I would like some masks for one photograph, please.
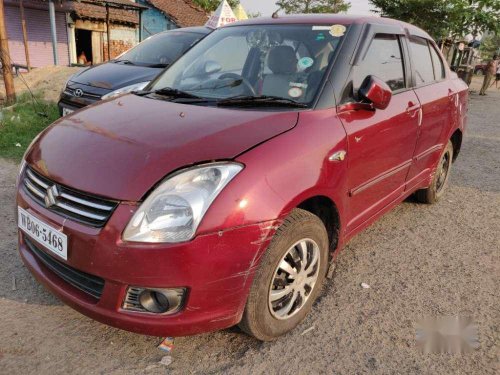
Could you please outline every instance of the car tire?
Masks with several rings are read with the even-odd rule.
[[[449,177],[453,160],[453,146],[450,140],[447,144],[440,158],[430,186],[426,189],[418,190],[415,194],[417,200],[422,203],[431,204],[436,203],[442,196],[445,192]]]
[[[328,269],[329,249],[328,235],[324,224],[316,215],[301,209],[294,209],[277,230],[256,272],[246,304],[242,319],[239,325],[244,332],[262,341],[271,341],[294,329],[306,316],[319,294]],[[289,271],[284,271],[282,267]]]

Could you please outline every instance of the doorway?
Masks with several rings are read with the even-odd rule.
[[[92,32],[88,30],[80,29],[75,29],[75,33],[76,51],[78,57],[83,51],[90,65],[93,61],[92,46]]]

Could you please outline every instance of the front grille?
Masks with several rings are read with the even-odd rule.
[[[24,176],[23,183],[24,189],[29,196],[43,206],[52,211],[56,212],[62,216],[84,224],[96,227],[101,227],[105,225],[118,203],[73,190],[61,185],[56,184],[28,167],[27,166]]]
[[[64,91],[65,94],[70,96],[77,97],[85,98],[90,99],[97,100],[101,99],[101,95],[97,94],[93,94],[82,90],[82,94],[79,96],[75,95],[75,91],[78,89],[73,89],[66,87]]]
[[[104,279],[77,270],[63,263],[58,261],[38,248],[27,236],[23,236],[24,241],[28,248],[36,258],[55,274],[68,283],[80,290],[99,300],[102,294],[104,286]]]

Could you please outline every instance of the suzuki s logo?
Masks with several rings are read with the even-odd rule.
[[[77,97],[82,97],[83,95],[83,90],[78,88],[79,89],[75,89],[74,92],[74,96]]]
[[[46,194],[44,198],[44,202],[46,207],[49,208],[57,204],[57,199],[60,195],[59,188],[55,185],[51,185],[53,186],[48,187],[46,191]]]

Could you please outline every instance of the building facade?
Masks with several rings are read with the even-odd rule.
[[[136,3],[148,7],[142,12],[141,23],[141,40],[162,31],[183,27],[198,26],[204,25],[208,19],[208,14],[191,0],[136,0]]]
[[[140,18],[140,13],[144,8],[128,0],[107,0],[110,5],[107,9],[100,1],[94,3],[90,1],[80,2],[73,1],[67,14],[70,56],[71,63],[77,63],[79,55],[83,52],[87,60],[95,64],[112,59],[136,45],[138,41]],[[108,50],[108,36],[107,23],[108,11],[109,13],[110,45]],[[116,7],[125,6],[128,8],[114,8]]]
[[[58,64],[63,65],[77,64],[79,55],[83,52],[88,61],[95,64],[114,58],[135,45],[141,40],[162,31],[182,27],[204,25],[209,16],[190,0],[53,0],[55,12]],[[22,0],[27,32],[27,42],[31,67],[41,67],[54,64],[49,9],[49,0]],[[26,59],[22,29],[20,0],[4,0],[5,15],[11,62],[15,64],[26,65]],[[108,18],[109,16],[110,44],[108,55]]]
[[[24,12],[28,34],[28,47],[31,66],[36,67],[44,66],[53,64],[53,53],[52,46],[51,29],[47,3],[40,1],[31,1],[23,0]],[[21,14],[19,4],[19,0],[4,0],[5,19],[11,63],[26,65],[26,59],[22,29],[21,20]],[[70,65],[69,44],[66,22],[66,17],[67,7],[57,2],[55,6],[57,44],[57,48],[59,59],[59,64],[64,65]]]

